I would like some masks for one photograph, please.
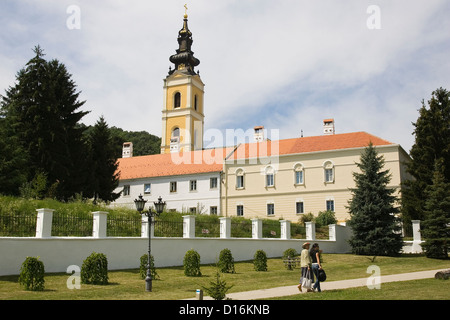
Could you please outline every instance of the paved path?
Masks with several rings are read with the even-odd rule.
[[[296,284],[291,286],[288,286],[266,289],[257,290],[227,294],[227,298],[234,300],[254,300],[286,296],[306,293],[306,290],[299,292]],[[435,274],[439,271],[446,270],[444,269],[439,269],[437,270],[431,270],[409,273],[381,276],[381,284],[389,282],[414,280],[430,278],[434,278]],[[366,286],[370,276],[368,273],[368,277],[356,279],[333,281],[326,281],[321,283],[321,287],[322,291],[340,289],[342,289]],[[204,297],[204,300],[211,300],[211,297]],[[368,284],[374,284],[376,283],[370,282]],[[196,300],[194,298],[187,300]]]

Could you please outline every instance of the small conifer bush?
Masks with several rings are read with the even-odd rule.
[[[81,270],[81,282],[85,284],[90,284],[101,285],[108,284],[108,266],[107,257],[102,253],[98,253],[94,252],[84,260]]]
[[[253,261],[254,265],[254,269],[257,271],[266,271],[268,270],[267,265],[267,256],[264,250],[257,250],[254,256],[254,260]]]
[[[228,249],[224,249],[220,252],[218,266],[220,271],[223,273],[235,273],[234,260],[234,259],[230,250]]]
[[[145,254],[141,256],[140,261],[140,277],[143,279],[145,279],[147,274],[148,254]],[[150,270],[152,279],[159,279],[159,276],[156,271],[154,264],[154,259],[153,255],[150,255]]]
[[[183,262],[184,268],[184,274],[187,276],[192,276],[196,277],[202,275],[200,269],[200,255],[195,250],[191,249],[191,250],[187,251],[184,258]]]
[[[37,291],[43,291],[45,282],[44,277],[44,265],[42,261],[40,261],[38,257],[27,257],[23,263],[21,269],[19,279],[19,283],[24,286],[26,290]]]

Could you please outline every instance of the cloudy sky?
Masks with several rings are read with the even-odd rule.
[[[320,0],[220,0],[171,0],[163,1],[131,0],[88,1],[84,0],[0,0],[0,95],[14,83],[16,73],[34,56],[32,49],[38,44],[45,50],[47,60],[55,58],[65,64],[81,92],[81,99],[86,101],[84,109],[92,112],[82,120],[88,125],[94,124],[102,114],[110,125],[133,131],[146,131],[161,137],[161,114],[163,99],[163,81],[171,64],[168,59],[177,49],[177,36],[183,22],[184,4],[188,3],[189,27],[193,34],[195,56],[202,61],[198,69],[205,85],[205,129],[241,129],[245,130],[261,124],[270,131],[278,128],[280,138],[298,137],[303,129],[304,136],[322,135],[322,119],[335,118],[337,133],[365,131],[401,145],[408,152],[414,141],[412,122],[416,121],[422,100],[429,101],[432,91],[440,87],[450,90],[450,2],[446,0],[371,0]]]

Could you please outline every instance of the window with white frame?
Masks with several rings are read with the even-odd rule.
[[[302,164],[296,164],[294,168],[294,184],[297,185],[303,185],[304,183],[305,176],[304,172],[304,168]]]
[[[197,180],[190,180],[189,185],[189,191],[196,191],[197,189]]]
[[[151,194],[151,184],[149,183],[145,184],[144,185],[144,194]]]
[[[177,183],[175,180],[174,182],[170,182],[170,192],[173,193],[177,192]]]
[[[239,168],[236,172],[236,188],[239,189],[243,189],[245,184],[244,183],[244,174],[245,176],[244,170],[240,169]]]
[[[333,212],[335,211],[334,204],[334,200],[330,199],[331,200],[326,200],[326,210],[329,211],[333,211]]]
[[[210,178],[210,189],[217,189],[218,185],[218,178],[216,177],[212,177],[214,178]]]
[[[266,179],[266,187],[274,187],[274,169],[270,166],[265,169]]]
[[[217,210],[217,206],[210,206],[210,215],[217,215],[218,211]]]
[[[181,94],[180,92],[176,92],[174,96],[174,109],[176,108],[180,108],[181,106]]]
[[[267,203],[267,214],[268,216],[272,216],[275,215],[274,208],[274,203]]]
[[[123,190],[123,196],[129,196],[130,194],[130,185],[124,185]]]
[[[242,205],[237,205],[236,210],[237,208],[237,216],[243,216],[244,214],[244,206]]]
[[[325,183],[333,183],[334,181],[334,164],[330,161],[326,161],[324,164],[324,179]]]
[[[304,212],[304,205],[303,201],[297,201],[296,204],[296,214],[303,214]]]

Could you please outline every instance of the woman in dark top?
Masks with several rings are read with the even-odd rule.
[[[312,289],[321,292],[319,277],[319,270],[322,269],[320,259],[320,255],[321,251],[319,247],[318,243],[314,243],[312,247],[311,248],[310,253],[312,264],[312,270],[316,280],[314,284]]]

